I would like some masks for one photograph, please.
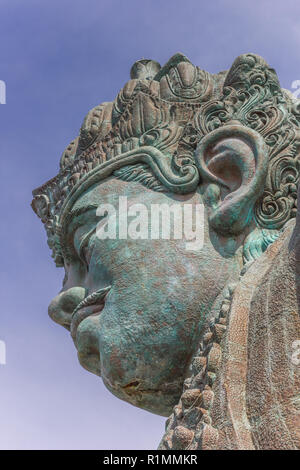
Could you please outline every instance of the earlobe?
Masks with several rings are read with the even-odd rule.
[[[224,234],[238,234],[245,228],[252,219],[254,205],[263,190],[268,166],[268,151],[262,136],[255,131],[239,124],[231,123],[213,131],[202,139],[196,150],[195,157],[197,166],[202,179],[202,183],[204,191],[204,197],[209,213],[209,222],[215,230]]]

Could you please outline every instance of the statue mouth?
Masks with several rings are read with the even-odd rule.
[[[99,315],[104,308],[106,295],[107,295],[111,288],[111,286],[108,286],[90,294],[81,301],[74,310],[72,314],[71,325],[70,327],[71,335],[75,343],[78,326],[86,318],[90,316],[95,316]]]

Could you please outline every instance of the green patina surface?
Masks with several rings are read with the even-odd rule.
[[[66,274],[62,290],[49,306],[49,315],[70,330],[82,366],[101,377],[109,390],[118,397],[144,409],[166,416],[174,410],[162,448],[215,448],[225,445],[220,428],[231,419],[226,417],[219,423],[221,412],[210,413],[213,396],[217,411],[225,385],[219,385],[231,367],[218,374],[222,348],[221,337],[230,323],[229,310],[234,285],[239,284],[241,270],[259,258],[280,235],[282,230],[297,213],[297,188],[299,177],[300,105],[287,90],[281,89],[276,73],[260,56],[245,54],[237,58],[229,71],[213,75],[195,66],[182,54],[175,54],[163,68],[156,62],[143,59],[132,66],[131,78],[112,103],[103,103],[89,112],[84,121],[79,136],[67,147],[61,159],[59,175],[34,191],[33,208],[43,221],[56,264],[64,267]],[[186,205],[205,207],[201,229],[205,240],[200,250],[187,250],[185,239],[151,239],[151,223],[148,239],[130,238],[101,239],[97,234],[98,223],[106,218],[97,216],[97,208],[105,203],[116,207],[125,196],[129,207],[139,203],[150,212],[153,204],[164,204],[168,209],[175,203],[183,210]],[[252,447],[252,439],[239,423],[236,428],[242,437],[233,439],[228,446]],[[190,417],[181,422],[186,408],[190,408]],[[221,426],[210,429],[213,418]]]

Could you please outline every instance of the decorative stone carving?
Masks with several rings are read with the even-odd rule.
[[[299,227],[295,224],[300,157],[300,102],[280,86],[276,73],[260,56],[246,53],[236,59],[229,71],[213,75],[195,66],[182,54],[176,54],[162,67],[155,61],[143,59],[133,65],[130,79],[113,102],[100,104],[87,114],[77,138],[71,142],[61,157],[59,174],[33,192],[32,207],[45,225],[56,266],[65,266],[66,275],[63,290],[49,305],[50,316],[71,331],[81,365],[101,376],[106,386],[118,397],[155,413],[169,416],[160,449],[295,449],[300,447],[299,367],[291,359],[293,345],[300,337],[299,304]],[[150,245],[143,240],[99,240],[95,234],[97,222],[96,209],[100,203],[113,203],[125,195],[129,201],[141,201],[149,208],[152,204],[205,204],[204,245],[201,251],[191,253],[184,250],[181,240],[152,240]]]

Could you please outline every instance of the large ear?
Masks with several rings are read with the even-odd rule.
[[[224,234],[239,234],[253,218],[253,209],[256,201],[263,191],[268,165],[268,151],[263,138],[255,130],[233,123],[222,127],[213,131],[202,139],[197,148],[195,156],[197,165],[202,178],[205,202],[208,209],[210,224],[215,230]]]

